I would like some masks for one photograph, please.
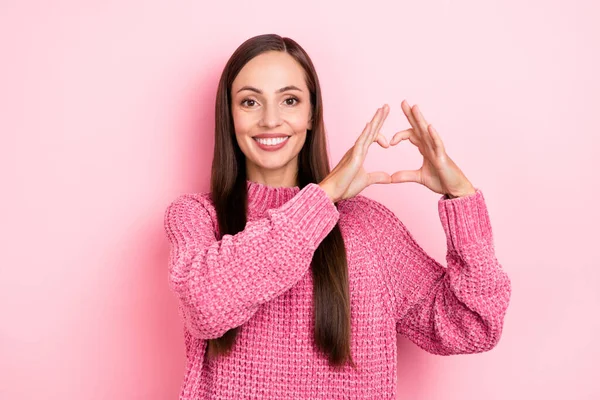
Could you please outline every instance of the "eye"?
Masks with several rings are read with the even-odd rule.
[[[255,100],[247,98],[245,99],[243,99],[240,104],[242,105],[246,105],[250,107],[251,107],[253,106],[247,103],[250,102],[255,103]]]
[[[285,100],[285,101],[287,105],[292,106],[299,102],[299,99],[295,97],[290,97]],[[289,101],[292,100],[296,102],[297,103],[294,103],[290,104]]]

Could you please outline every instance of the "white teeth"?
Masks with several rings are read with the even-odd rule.
[[[254,138],[256,141],[262,144],[267,145],[277,145],[285,141],[286,139],[287,141],[289,137],[284,137],[286,138],[270,138],[266,139],[260,138]]]

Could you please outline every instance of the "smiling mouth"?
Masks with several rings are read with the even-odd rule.
[[[290,138],[288,135],[287,137],[269,138],[258,138],[254,137],[253,139],[260,144],[269,146],[270,145],[274,145],[272,146],[278,145],[286,141]]]

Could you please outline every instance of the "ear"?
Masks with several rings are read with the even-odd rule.
[[[309,116],[309,120],[307,130],[312,130],[313,124],[312,109],[311,112]]]

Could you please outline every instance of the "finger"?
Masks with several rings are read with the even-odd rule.
[[[390,145],[395,145],[402,141],[403,140],[409,139],[412,143],[418,146],[420,142],[414,133],[413,127],[405,130],[395,133],[390,142]]]
[[[390,145],[395,145],[401,141],[404,140],[408,139],[409,137],[412,133],[412,128],[411,128],[401,131],[395,133],[390,141]]]
[[[375,132],[376,134],[375,128],[379,123],[385,111],[381,108],[379,108],[375,115],[370,123],[370,131],[366,135],[365,139],[360,143],[360,149],[363,155],[366,155],[368,148],[373,142],[375,137]]]
[[[432,140],[434,144],[434,150],[437,156],[443,155],[445,152],[445,146],[444,146],[440,136],[433,126],[434,125],[429,125],[429,131],[431,135]]]
[[[379,141],[379,131],[385,119],[389,113],[389,108],[386,103],[383,108],[380,109],[381,111],[374,122],[374,126],[372,126],[372,130],[369,135],[367,141],[363,145],[363,154],[367,155],[366,154],[371,144],[376,141]]]
[[[430,135],[428,131],[428,124],[426,120],[419,107],[415,104],[412,108],[413,114],[421,130],[422,135],[421,136],[430,147],[433,148],[433,142]]]
[[[392,183],[398,183],[413,182],[420,183],[420,170],[406,170],[404,171],[397,171],[391,175],[391,179]]]
[[[385,148],[389,148],[390,146],[390,145],[387,140],[382,134],[378,134],[376,141],[381,147]]]
[[[372,122],[371,127],[371,131],[369,134],[367,144],[370,145],[374,140],[379,131],[382,122],[386,115],[386,110],[385,106],[383,107],[378,109],[378,113],[375,116]]]
[[[403,100],[402,104],[401,102],[401,107],[405,115],[409,121],[413,129],[417,130],[419,129],[419,125],[415,118],[414,117],[412,110],[410,106],[406,100]],[[418,136],[418,134],[420,133],[416,132]]]
[[[387,173],[383,171],[378,171],[376,172],[368,173],[367,176],[367,185],[376,184],[383,184],[392,183],[392,179],[390,175]]]
[[[416,120],[422,128],[425,128],[426,128],[428,124],[420,108],[416,103],[412,108],[413,114]],[[425,129],[423,130],[426,131]]]
[[[385,120],[389,114],[389,106],[386,104],[384,104],[383,109],[382,107],[383,112],[374,130],[373,135],[375,137],[378,135]]]
[[[372,128],[379,114],[381,109],[378,108],[374,116],[371,121],[367,123],[367,125],[363,131],[363,132],[359,137],[356,142],[356,145],[362,149],[363,146],[365,142],[369,140],[369,135],[372,131]]]
[[[371,121],[370,120],[371,125],[374,125],[375,122],[378,118],[380,114],[383,110],[383,108],[378,108]]]
[[[368,122],[365,126],[365,127],[357,139],[355,143],[355,146],[359,146],[363,144],[362,143],[366,138],[366,137],[370,131],[370,122]]]

